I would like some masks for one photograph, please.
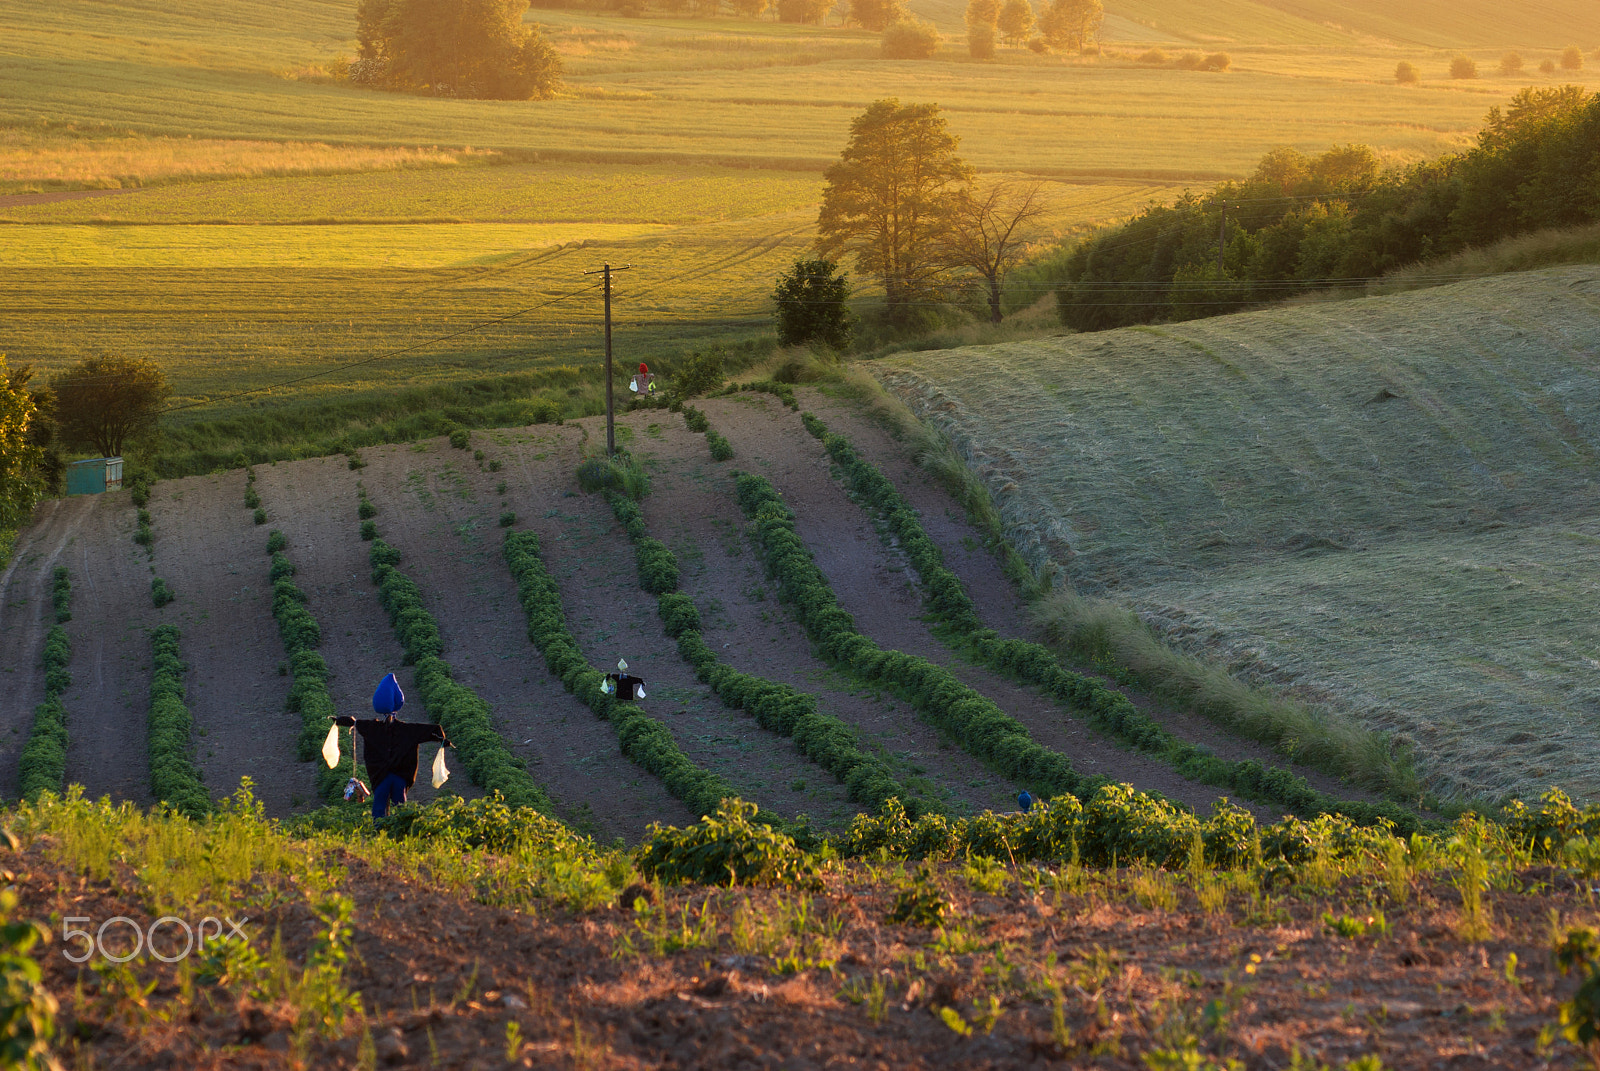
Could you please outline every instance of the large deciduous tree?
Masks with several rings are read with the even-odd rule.
[[[1034,227],[1046,208],[1040,182],[1022,184],[999,182],[984,190],[965,190],[955,199],[949,225],[941,241],[946,263],[955,268],[971,272],[982,281],[992,323],[1002,321],[1001,298],[1005,275],[1020,262],[1035,237]]]
[[[877,101],[851,123],[851,136],[838,162],[828,167],[819,224],[818,248],[827,258],[852,253],[860,270],[879,279],[885,289],[890,322],[906,323],[917,303],[935,298],[944,268],[939,246],[957,203],[959,187],[969,181],[973,172],[956,153],[958,143],[934,104],[901,105],[897,99]]]
[[[1082,51],[1093,44],[1104,18],[1102,0],[1052,0],[1039,15],[1038,26],[1042,39],[1050,46],[1059,50]]]
[[[162,371],[149,359],[114,356],[88,357],[52,379],[51,387],[55,400],[55,413],[59,435],[68,443],[90,446],[106,457],[121,455],[126,442],[152,433],[158,429],[160,413],[170,393]]]
[[[970,0],[964,14],[968,38],[969,54],[976,59],[990,59],[994,57],[999,11],[999,0]]]
[[[561,62],[553,47],[521,20],[529,0],[359,0],[357,7],[360,81],[402,89],[428,88],[443,95],[489,99],[548,98],[560,85]]]
[[[8,369],[4,355],[0,353],[0,530],[16,529],[26,522],[38,500],[44,492],[46,480],[43,471],[44,452],[34,441],[32,425],[38,414],[35,399],[26,388],[28,368]]]
[[[1006,41],[1013,45],[1018,45],[1026,38],[1033,28],[1035,20],[1033,9],[1027,0],[1005,0],[998,15],[998,29]]]

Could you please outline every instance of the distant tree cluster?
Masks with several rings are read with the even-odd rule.
[[[851,136],[838,161],[827,170],[817,245],[826,265],[850,255],[861,272],[877,279],[884,288],[889,322],[901,327],[913,324],[921,312],[941,305],[964,279],[979,284],[993,321],[1000,321],[1002,282],[1036,237],[1032,230],[1044,208],[1038,184],[999,183],[980,187],[973,170],[957,153],[958,143],[935,104],[906,104],[890,99],[876,102],[851,123]],[[817,277],[826,273],[817,261],[795,267]]]
[[[1248,180],[1147,210],[1128,223],[1086,239],[1067,261],[1057,295],[1063,323],[1084,331],[1151,321],[1211,315],[1343,280],[1366,279],[1425,258],[1449,254],[1533,230],[1600,222],[1600,187],[1593,182],[1593,163],[1600,144],[1600,99],[1575,86],[1522,89],[1505,110],[1491,109],[1473,150],[1402,170],[1382,172],[1370,148],[1343,145],[1313,158],[1287,147],[1266,154]]]
[[[358,61],[351,66],[350,79],[358,84],[397,90],[426,90],[442,96],[512,100],[549,98],[561,86],[561,61],[554,48],[522,20],[529,0],[359,0],[357,10]]]
[[[541,0],[546,7],[610,12],[627,17],[640,17],[650,14],[662,14],[678,18],[711,19],[722,17],[749,19],[768,17],[784,23],[821,25],[838,0]]]
[[[1043,0],[1037,12],[1028,0],[969,0],[965,16],[969,53],[975,59],[993,58],[997,39],[1013,47],[1027,46],[1038,52],[1050,50],[1084,52],[1093,47],[1104,17],[1102,0]]]
[[[1459,54],[1451,58],[1448,69],[1448,76],[1453,79],[1475,79],[1479,77],[1478,63],[1473,57],[1465,54]],[[1501,75],[1511,77],[1519,76],[1524,69],[1524,57],[1516,51],[1508,51],[1502,54],[1498,64],[1498,70]],[[1583,69],[1585,58],[1582,50],[1576,46],[1570,46],[1562,52],[1558,63],[1563,70],[1576,71]],[[1403,61],[1396,65],[1395,79],[1397,83],[1405,85],[1416,84],[1421,81],[1421,72],[1414,63]],[[1539,63],[1538,71],[1547,76],[1555,75],[1558,62],[1552,58],[1546,58]]]

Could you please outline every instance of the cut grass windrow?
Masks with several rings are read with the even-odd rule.
[[[587,662],[567,625],[558,587],[541,558],[538,535],[527,531],[508,531],[503,546],[504,558],[518,586],[519,601],[528,621],[527,638],[541,651],[552,674],[598,716],[614,725],[623,754],[660,779],[670,792],[698,815],[714,814],[722,800],[740,794],[730,782],[697,766],[676,744],[669,729],[631,703],[620,702],[600,690],[605,676]],[[654,574],[663,583],[667,575],[660,564]],[[671,584],[676,587],[676,564],[671,567]]]
[[[71,684],[69,668],[71,644],[61,623],[70,620],[70,581],[66,567],[57,567],[53,574],[52,601],[57,624],[47,634],[43,655],[45,675],[45,700],[37,706],[27,742],[19,759],[19,794],[24,801],[33,801],[46,790],[59,794],[64,791],[66,756],[69,740],[66,724],[66,712],[59,697]]]
[[[1126,695],[1095,678],[1065,668],[1047,647],[1027,641],[1003,638],[982,626],[975,606],[958,577],[944,564],[942,553],[925,532],[914,510],[887,478],[856,451],[845,437],[829,432],[825,424],[810,413],[801,414],[806,429],[822,443],[858,503],[881,520],[913,566],[921,582],[926,607],[961,651],[998,673],[1039,688],[1075,710],[1086,712],[1088,723],[1139,751],[1161,758],[1187,779],[1231,790],[1252,801],[1281,805],[1300,815],[1339,814],[1365,825],[1385,819],[1406,834],[1420,827],[1416,814],[1395,804],[1340,800],[1313,788],[1304,778],[1280,767],[1269,767],[1253,760],[1226,761],[1201,746],[1181,740],[1138,709]]]
[[[436,622],[423,605],[419,587],[399,570],[400,553],[380,538],[374,538],[369,554],[373,582],[378,586],[380,598],[404,650],[406,663],[416,666],[415,681],[429,716],[444,728],[473,781],[487,792],[497,792],[510,807],[528,807],[553,817],[556,808],[546,792],[529,776],[521,760],[511,752],[493,725],[489,705],[473,691],[452,679],[450,666],[441,658],[442,644]]]
[[[648,536],[640,506],[613,490],[606,495],[614,513],[635,546],[641,588],[658,597],[658,611],[668,636],[676,641],[680,655],[693,667],[699,680],[708,685],[727,707],[743,710],[769,731],[791,738],[799,751],[846,786],[849,798],[877,812],[894,797],[913,818],[930,808],[897,780],[884,760],[861,751],[856,732],[840,719],[817,711],[816,697],[787,685],[739,671],[720,661],[703,639],[699,612],[691,597],[677,591],[678,569],[674,555],[662,542]]]
[[[751,521],[768,572],[825,660],[862,680],[894,687],[918,710],[923,719],[1005,776],[1032,789],[1040,796],[1071,795],[1084,799],[1108,779],[1079,774],[1064,755],[1039,745],[1022,725],[941,666],[902,652],[885,650],[856,630],[852,617],[839,606],[834,593],[795,530],[793,515],[770,482],[758,475],[742,473],[735,478],[738,503]]]
[[[152,790],[156,800],[192,819],[201,819],[211,811],[212,804],[198,769],[192,760],[192,718],[185,702],[186,695],[184,679],[187,669],[181,658],[179,628],[171,624],[158,626],[152,634],[153,673],[150,694],[148,749]]]
[[[281,531],[270,532],[266,547],[272,558],[269,574],[273,592],[273,612],[285,650],[292,684],[286,703],[287,709],[301,716],[301,728],[296,740],[296,752],[300,762],[318,760],[316,783],[318,796],[328,802],[340,802],[344,785],[350,777],[366,778],[365,769],[357,764],[353,739],[348,755],[341,754],[340,764],[331,769],[320,761],[320,750],[336,710],[327,686],[330,671],[319,651],[322,630],[306,606],[307,596],[292,580],[296,568],[283,551],[287,543]]]

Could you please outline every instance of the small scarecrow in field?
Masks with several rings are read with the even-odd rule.
[[[617,673],[605,675],[600,686],[602,694],[613,695],[620,701],[635,701],[645,699],[644,679],[628,674],[628,665],[625,659],[619,659]]]
[[[372,814],[375,819],[385,817],[390,803],[405,803],[408,791],[415,783],[418,766],[418,748],[425,742],[438,741],[441,746],[434,760],[432,784],[436,789],[444,784],[449,775],[444,763],[443,748],[453,746],[439,725],[400,722],[395,715],[404,705],[404,695],[392,674],[387,674],[375,691],[372,702],[377,718],[360,720],[347,716],[333,718],[334,725],[323,755],[331,769],[338,763],[338,727],[352,727],[364,740],[366,764],[372,780]],[[364,785],[352,777],[354,785],[346,787],[346,799],[366,795]]]
[[[629,389],[642,398],[654,395],[657,389],[656,384],[656,378],[648,369],[647,364],[641,362],[637,374],[630,379]]]

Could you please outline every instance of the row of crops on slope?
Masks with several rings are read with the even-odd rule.
[[[1032,685],[1087,716],[1089,724],[1137,750],[1163,759],[1187,779],[1232,790],[1248,800],[1285,806],[1297,814],[1341,814],[1365,825],[1384,819],[1406,833],[1418,828],[1416,814],[1395,804],[1340,800],[1316,790],[1302,777],[1282,768],[1265,766],[1253,760],[1228,761],[1195,744],[1180,740],[1135,705],[1128,696],[1097,679],[1065,668],[1048,648],[1024,640],[1006,639],[981,624],[975,606],[958,577],[944,564],[943,555],[926,533],[911,506],[880,471],[857,452],[845,437],[830,432],[822,421],[807,412],[801,418],[808,432],[821,441],[855,500],[876,517],[913,566],[923,590],[925,606],[942,627],[943,636],[981,664],[1021,682]]]
[[[45,679],[45,698],[36,708],[28,739],[19,760],[19,794],[23,800],[32,800],[46,790],[59,794],[64,791],[66,756],[69,740],[66,710],[59,697],[71,684],[70,670],[71,644],[63,625],[70,620],[71,581],[66,567],[55,567],[52,581],[52,606],[55,622],[47,634],[42,657]]]
[[[490,706],[472,690],[453,679],[451,667],[441,656],[443,647],[436,621],[423,605],[420,588],[400,569],[401,553],[380,538],[372,538],[369,554],[372,581],[378,587],[380,601],[402,646],[406,664],[415,666],[415,681],[429,715],[446,730],[474,782],[488,792],[497,793],[509,804],[553,815],[554,804],[508,747],[493,725]]]

